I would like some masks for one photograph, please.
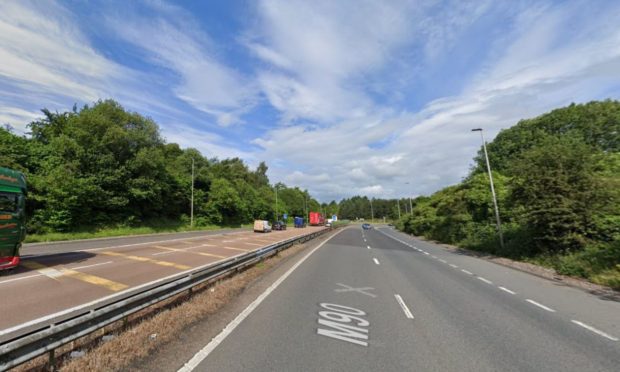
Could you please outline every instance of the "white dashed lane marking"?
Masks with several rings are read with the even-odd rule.
[[[375,264],[379,265],[380,264],[377,258],[373,258],[373,259],[375,263]]]
[[[530,299],[526,299],[526,301],[540,308],[550,312],[556,312],[555,310],[539,303],[535,301]]]
[[[601,336],[611,340],[614,341],[619,341],[619,339],[608,334],[589,325],[579,321],[575,320],[571,320],[571,322],[591,331]]]

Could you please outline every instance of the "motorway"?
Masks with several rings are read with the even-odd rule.
[[[113,239],[30,245],[25,247],[22,263],[13,272],[0,276],[0,291],[3,299],[0,304],[0,342],[25,333],[41,322],[53,322],[69,318],[78,311],[110,302],[133,291],[142,290],[168,278],[196,268],[215,264],[297,236],[308,234],[320,230],[324,227],[309,227],[301,229],[291,229],[263,234],[246,230],[169,234]]]
[[[275,282],[218,335],[202,344],[202,349],[192,350],[186,361],[179,364],[180,371],[333,371],[379,371],[620,371],[620,304],[582,291],[409,237],[386,227],[365,231],[357,227],[349,227],[340,231],[323,245],[313,250]]]

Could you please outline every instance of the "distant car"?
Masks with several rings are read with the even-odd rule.
[[[362,224],[362,227],[364,230],[368,230],[372,228],[373,227],[369,224],[367,223],[363,223],[365,224]]]
[[[273,225],[273,230],[286,230],[287,226],[283,221],[276,221]]]
[[[387,227],[388,226],[392,227],[395,226],[391,223],[388,223]]]

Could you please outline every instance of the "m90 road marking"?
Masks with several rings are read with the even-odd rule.
[[[363,311],[352,307],[327,303],[321,303],[320,307],[329,311],[319,311],[318,324],[327,328],[317,328],[317,334],[363,346],[368,346],[368,333],[369,321],[363,318],[367,314]]]

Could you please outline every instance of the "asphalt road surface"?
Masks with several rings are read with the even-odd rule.
[[[461,255],[429,243],[416,240],[387,228],[364,231],[357,227],[343,230],[309,256],[247,309],[220,334],[184,365],[182,371],[333,371],[620,371],[620,303],[600,298],[585,292],[476,258]]]
[[[13,271],[0,276],[0,342],[25,333],[41,322],[54,322],[68,318],[85,308],[96,307],[103,303],[110,302],[133,291],[145,289],[166,278],[195,268],[214,264],[294,237],[311,233],[325,228],[321,227],[308,227],[301,229],[291,229],[263,234],[245,230],[222,233],[208,232],[114,239],[108,239],[34,246],[39,250],[34,254],[32,246],[24,251],[31,253],[24,256],[20,266]]]

